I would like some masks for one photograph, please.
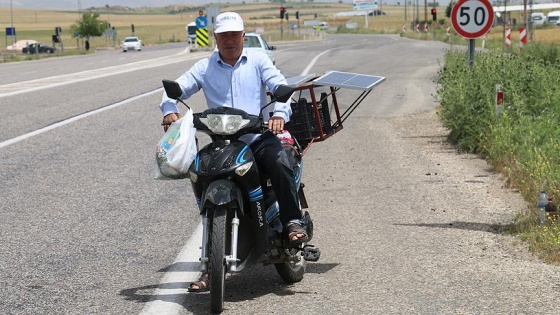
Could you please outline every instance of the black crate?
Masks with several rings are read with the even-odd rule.
[[[290,133],[300,144],[304,148],[315,138],[327,135],[333,130],[328,105],[327,94],[322,92],[320,101],[317,105],[319,113],[323,134],[320,134],[314,114],[313,103],[309,102],[304,98],[300,98],[298,102],[291,104],[292,114],[289,121],[285,127]]]

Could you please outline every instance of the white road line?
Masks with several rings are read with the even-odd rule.
[[[327,50],[322,52],[316,56],[312,60],[309,64],[304,70],[301,74],[302,75],[307,75],[312,67],[320,57],[326,53],[334,49],[329,49]]]
[[[155,93],[162,93],[163,88],[160,88],[155,90],[142,94],[132,97],[123,101],[82,114],[56,123],[23,135],[1,142],[0,143],[0,148],[2,148],[16,143],[32,137],[68,124],[92,115],[121,106],[127,104],[136,100]]]
[[[117,74],[121,74],[175,63],[182,62],[189,59],[201,58],[201,55],[192,55],[187,57],[183,56],[191,50],[187,47],[184,51],[172,56],[168,56],[147,60],[120,65],[62,75],[55,76],[3,85],[0,85],[0,98],[10,96],[66,85],[110,76]]]
[[[184,308],[183,304],[188,293],[188,288],[189,284],[197,279],[200,273],[199,269],[193,270],[186,270],[185,266],[196,265],[199,261],[201,251],[200,246],[202,242],[202,224],[199,224],[197,228],[192,235],[175,260],[170,270],[165,274],[158,287],[152,295],[151,301],[145,305],[140,315],[166,315],[177,314]]]

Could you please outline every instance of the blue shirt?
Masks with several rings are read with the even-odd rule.
[[[233,67],[222,60],[217,51],[207,58],[201,60],[176,80],[181,87],[183,93],[181,99],[186,100],[201,89],[204,93],[208,107],[212,108],[225,106],[241,109],[252,115],[258,115],[262,106],[268,103],[269,99],[266,94],[266,87],[270,91],[274,91],[280,84],[287,84],[286,79],[272,63],[266,54],[258,51],[249,51],[244,49],[241,56]],[[282,117],[287,123],[292,112],[289,103],[283,103],[275,102],[272,116]],[[171,113],[178,113],[177,102],[167,97],[164,91],[160,108],[164,116]],[[264,109],[263,113],[264,121],[268,120],[268,110]]]

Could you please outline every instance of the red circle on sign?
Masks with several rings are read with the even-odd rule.
[[[477,38],[487,33],[491,29],[494,19],[494,13],[492,5],[486,0],[460,0],[452,7],[451,18],[452,24],[457,33],[466,38],[471,39]],[[477,23],[478,11],[481,7],[487,10],[482,12],[487,13],[488,17],[483,20],[480,24]],[[470,7],[474,4],[475,7],[474,12],[470,12],[474,8]],[[485,13],[484,17],[486,17]]]

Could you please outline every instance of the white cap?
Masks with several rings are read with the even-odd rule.
[[[216,17],[215,28],[214,34],[215,33],[231,32],[244,31],[244,26],[243,21],[239,14],[232,12],[225,12],[220,14]]]

